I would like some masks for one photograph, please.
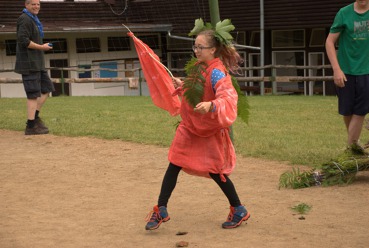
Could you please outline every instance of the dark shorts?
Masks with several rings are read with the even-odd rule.
[[[338,102],[338,106],[339,114],[346,116],[354,115],[365,116],[369,111],[369,74],[367,75],[361,75],[357,76],[351,75],[346,75],[347,80],[345,83],[345,87],[337,87]]]
[[[25,91],[28,99],[35,99],[39,97],[43,94],[49,93],[55,91],[54,85],[53,84],[49,76],[46,71],[42,71],[38,72],[32,73],[26,75],[22,75],[22,78]]]

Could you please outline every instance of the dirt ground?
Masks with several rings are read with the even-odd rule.
[[[229,210],[228,202],[220,190],[212,180],[196,177],[181,173],[179,181],[167,208],[172,220],[161,225],[159,229],[150,232],[144,229],[146,216],[156,202],[162,178],[168,163],[167,158],[167,148],[117,141],[109,141],[85,137],[73,138],[50,135],[34,136],[26,136],[21,132],[0,130],[0,248],[89,247],[93,248],[112,247],[176,247],[176,242],[187,241],[190,247],[277,247],[369,247],[369,172],[360,172],[353,184],[343,187],[316,187],[299,190],[278,189],[279,176],[291,167],[283,163],[250,158],[238,157],[237,167],[231,176],[241,199],[251,213],[251,218],[238,228],[230,230],[221,229],[221,224],[227,217]],[[301,215],[295,213],[290,209],[300,203],[304,203],[312,206],[311,211],[304,216],[306,220],[300,220]],[[189,232],[185,235],[175,235],[179,232]]]

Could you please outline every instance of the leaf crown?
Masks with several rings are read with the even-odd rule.
[[[211,23],[204,23],[204,21],[200,18],[195,20],[195,25],[188,35],[190,36],[194,36],[205,30],[211,29],[215,31],[214,34],[215,38],[221,43],[225,45],[230,45],[233,39],[232,34],[231,36],[230,31],[234,30],[236,26],[232,25],[232,24],[230,19],[226,19],[217,23],[216,24],[214,28]]]

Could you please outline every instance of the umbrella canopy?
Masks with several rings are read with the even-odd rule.
[[[172,95],[175,90],[172,80],[172,76],[169,70],[160,62],[160,58],[152,51],[152,49],[135,36],[132,32],[126,33],[133,39],[135,46],[143,72],[144,76],[146,80],[153,103],[157,106],[169,112],[172,116],[179,115],[181,103],[178,96],[174,96]]]

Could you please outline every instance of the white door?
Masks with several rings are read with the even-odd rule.
[[[318,93],[322,92],[323,96],[325,96],[325,81],[309,81],[309,94],[311,97],[314,93]],[[315,53],[311,52],[313,53],[309,53],[309,66],[318,66],[323,65],[325,64],[324,57],[324,53],[322,52],[317,52]],[[324,68],[320,68],[322,69],[309,69],[309,77],[323,77],[325,76],[325,72]]]

